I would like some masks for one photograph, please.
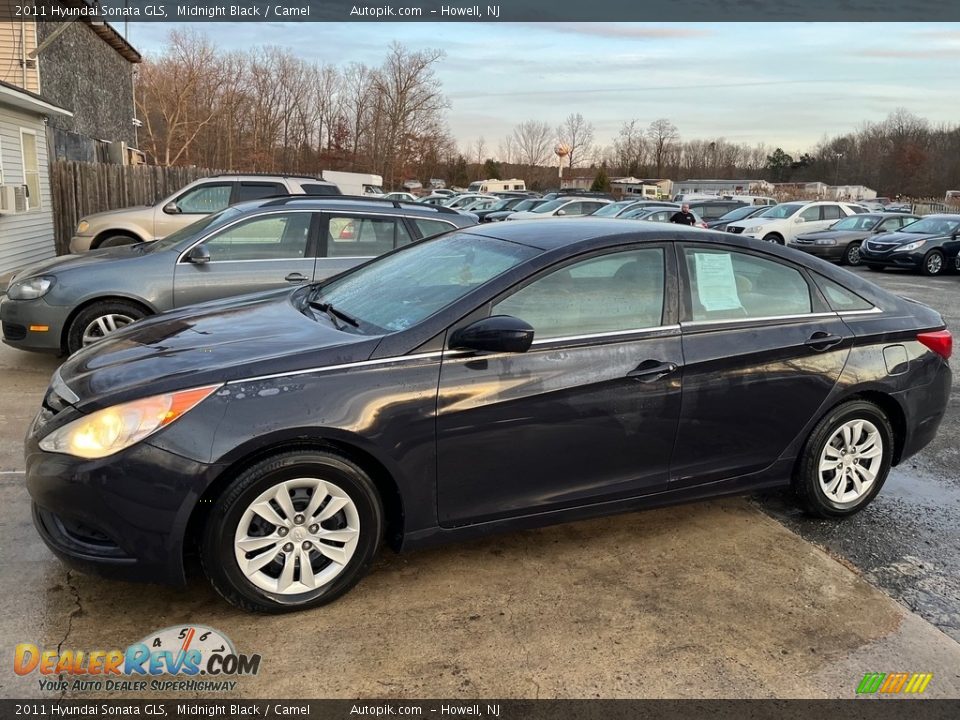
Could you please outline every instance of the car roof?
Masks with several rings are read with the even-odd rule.
[[[468,217],[450,208],[427,205],[422,203],[393,200],[382,198],[370,198],[346,196],[320,196],[286,195],[281,197],[259,199],[236,204],[235,207],[246,212],[262,209],[280,207],[289,207],[298,209],[347,211],[352,210],[373,210],[387,214],[407,215],[420,214],[427,216],[443,216],[447,219],[454,217],[465,218]]]

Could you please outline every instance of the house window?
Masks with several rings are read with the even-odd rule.
[[[24,183],[27,189],[28,197],[28,209],[33,210],[41,208],[41,193],[39,169],[39,158],[37,138],[35,131],[20,128],[22,158],[24,177]]]

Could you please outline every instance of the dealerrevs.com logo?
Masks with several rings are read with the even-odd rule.
[[[190,691],[233,691],[238,683],[232,677],[258,674],[262,656],[237,653],[232,642],[222,633],[206,626],[190,625],[169,627],[148,636],[124,649],[60,650],[42,649],[33,643],[21,643],[16,646],[14,656],[14,672],[21,676],[39,673],[40,690],[53,692],[74,691],[139,691],[143,690]],[[162,676],[186,676],[181,679],[160,679]]]
[[[933,678],[933,673],[866,673],[857,688],[857,694],[920,694],[924,692]]]

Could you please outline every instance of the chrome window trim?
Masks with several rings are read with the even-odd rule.
[[[661,325],[652,327],[584,334],[537,339],[535,338],[532,345],[542,345],[550,343],[558,343],[579,341],[584,340],[613,338],[620,336],[627,336],[648,335],[660,332],[668,332],[682,329],[680,325]]]
[[[681,321],[682,328],[735,323],[748,323],[752,324],[762,322],[777,320],[812,319],[835,317],[839,314],[831,311],[831,312],[810,313],[779,315],[756,317],[751,317],[731,318],[712,320],[690,321]]]
[[[861,315],[876,314],[884,312],[881,308],[875,306],[869,309],[859,310],[837,311],[837,314],[842,316],[849,315]]]
[[[242,216],[222,226],[216,228],[200,238],[180,253],[175,264],[180,264],[186,254],[188,253],[195,247],[236,225],[250,219],[258,219],[269,215],[289,213],[289,212],[302,213],[315,213],[322,212],[322,210],[312,209],[291,209],[279,208],[258,213]],[[306,258],[279,258],[283,260],[298,259],[308,259]],[[214,262],[249,262],[247,261],[211,261]],[[261,262],[261,260],[256,260],[252,262]]]

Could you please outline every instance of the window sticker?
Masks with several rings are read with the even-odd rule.
[[[731,256],[726,253],[695,253],[696,284],[699,301],[707,312],[737,309],[741,308],[741,304],[734,275]]]

